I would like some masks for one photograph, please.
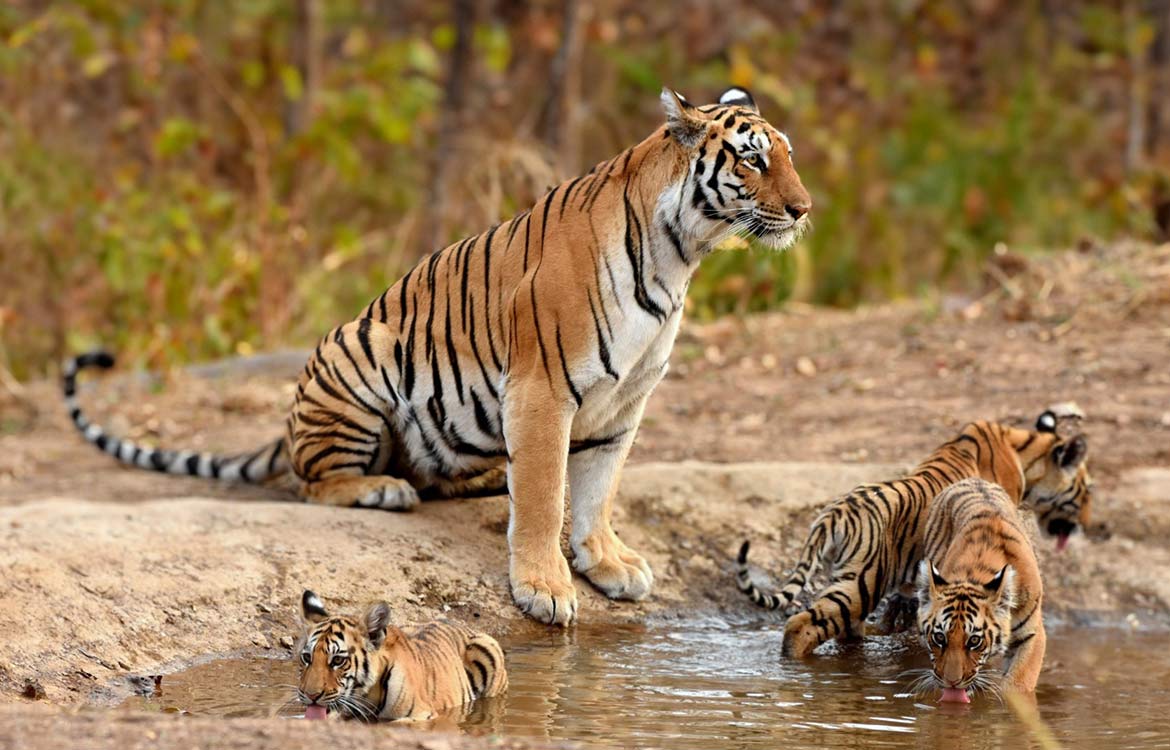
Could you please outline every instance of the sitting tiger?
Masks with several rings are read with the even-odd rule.
[[[933,684],[943,689],[942,700],[967,703],[970,690],[999,691],[986,662],[993,656],[1005,655],[1004,686],[1027,694],[1034,691],[1045,655],[1046,637],[1042,616],[1043,587],[1036,557],[1014,502],[1001,487],[973,477],[951,485],[932,503],[926,524],[918,585],[918,624],[931,656],[932,667],[919,684]]]
[[[307,627],[296,648],[301,664],[298,698],[305,706],[305,718],[320,719],[329,715],[366,720],[386,719],[427,720],[444,711],[467,705],[479,698],[501,695],[508,686],[503,650],[494,638],[452,621],[440,620],[404,630],[390,625],[390,607],[383,602],[372,605],[362,617],[329,615],[316,593],[306,590],[302,597],[302,614]]]
[[[122,462],[157,471],[257,483],[290,473],[301,498],[316,503],[404,510],[417,506],[421,495],[459,496],[509,491],[510,580],[513,597],[524,613],[545,623],[567,624],[576,618],[578,597],[560,542],[567,475],[572,505],[573,567],[610,598],[640,599],[648,595],[654,579],[647,561],[615,535],[610,519],[620,471],[634,440],[648,396],[666,371],[690,281],[700,262],[732,234],[746,235],[778,250],[790,246],[808,227],[811,199],[793,166],[790,139],[763,119],[748,92],[731,88],[713,105],[696,106],[669,89],[661,93],[666,122],[639,144],[550,190],[531,210],[428,256],[357,315],[322,339],[300,377],[285,437],[238,457],[146,448],[108,434],[82,414],[75,396],[75,375],[80,368],[112,366],[112,356],[96,352],[65,363],[63,387],[71,417],[86,439]]]
[[[1087,443],[1083,434],[1066,439],[1057,433],[1058,419],[1081,417],[1074,405],[1064,405],[1041,413],[1033,431],[985,421],[971,423],[905,477],[883,483],[861,485],[828,505],[815,519],[794,570],[778,593],[763,592],[752,583],[747,560],[749,542],[743,544],[738,557],[737,586],[757,604],[789,614],[781,652],[802,658],[827,639],[855,639],[863,636],[865,620],[888,595],[913,596],[917,566],[922,557],[923,531],[930,504],[942,489],[964,478],[979,477],[1001,485],[1015,504],[1033,509],[1044,532],[1056,536],[1058,549],[1064,549],[1070,533],[1090,522],[1091,480],[1087,467]],[[806,608],[797,600],[820,563],[829,579]]]

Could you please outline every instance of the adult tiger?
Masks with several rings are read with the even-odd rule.
[[[989,658],[1004,654],[1003,684],[1009,689],[1030,694],[1036,687],[1047,645],[1042,615],[1043,584],[1035,554],[1012,499],[1001,487],[979,479],[968,479],[950,486],[931,504],[924,535],[924,555],[918,577],[918,626],[931,655],[932,666],[918,684],[941,687],[944,701],[969,702],[968,690],[1000,691],[987,664]]]
[[[513,597],[526,614],[544,622],[566,624],[576,617],[577,601],[568,563],[560,549],[566,471],[573,505],[571,540],[575,568],[611,598],[642,599],[654,580],[647,562],[618,538],[610,526],[611,502],[648,395],[665,373],[690,279],[701,260],[731,233],[746,233],[775,248],[788,247],[807,227],[811,200],[792,163],[790,140],[761,117],[749,93],[731,88],[713,105],[695,106],[668,89],[661,94],[667,122],[643,142],[548,192],[530,211],[427,257],[350,322],[323,337],[299,381],[285,439],[236,458],[147,449],[107,435],[83,416],[74,397],[74,375],[81,366],[113,364],[108,354],[91,354],[65,366],[65,395],[75,423],[90,441],[125,462],[160,471],[256,482],[292,468],[302,497],[317,503],[409,509],[418,503],[420,489],[439,496],[498,489],[506,482],[511,499],[510,578]]]
[[[1058,413],[1048,409],[1038,418],[1035,431],[980,420],[965,426],[958,436],[940,447],[906,477],[877,484],[862,485],[829,504],[814,521],[795,567],[778,593],[763,592],[752,583],[747,558],[750,543],[743,543],[738,557],[737,584],[756,604],[788,613],[782,648],[784,655],[805,656],[821,643],[833,638],[855,639],[863,634],[865,618],[889,595],[913,597],[917,566],[922,557],[923,531],[930,505],[944,488],[964,478],[979,477],[1001,485],[1015,504],[1033,509],[1044,532],[1057,536],[1059,550],[1078,525],[1085,527],[1090,521],[1091,481],[1087,468],[1087,442],[1082,434],[1065,440],[1057,432]],[[820,563],[829,579],[806,608],[797,600]]]
[[[306,627],[295,649],[301,665],[297,696],[306,708],[306,718],[325,718],[330,712],[346,718],[428,720],[447,710],[467,705],[480,698],[498,696],[506,690],[508,682],[503,651],[494,638],[452,621],[440,620],[404,630],[390,625],[390,607],[382,601],[371,606],[362,617],[329,615],[316,593],[306,590],[302,596],[302,614]]]

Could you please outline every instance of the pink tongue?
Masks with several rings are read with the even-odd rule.
[[[325,719],[327,712],[325,707],[320,705],[310,705],[305,708],[304,719],[315,720]]]
[[[1069,537],[1066,533],[1066,535],[1059,535],[1057,539],[1056,548],[1056,552],[1062,552],[1067,546],[1069,541]]]
[[[941,702],[969,703],[970,701],[966,690],[959,688],[944,688],[942,692]]]

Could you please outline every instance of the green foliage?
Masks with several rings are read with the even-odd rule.
[[[307,80],[296,57],[297,5],[283,0],[127,2],[82,1],[0,5],[0,235],[5,293],[0,299],[0,345],[21,377],[44,372],[64,353],[100,343],[155,365],[311,341],[358,310],[429,248],[425,220],[446,69],[457,31],[447,6],[425,3],[319,2],[319,77]],[[481,18],[473,33],[475,73],[449,198],[454,216],[443,233],[461,237],[527,206],[552,182],[555,162],[591,164],[638,140],[659,123],[658,90],[665,82],[697,99],[733,84],[751,88],[771,121],[792,136],[798,168],[814,196],[814,231],[786,255],[761,249],[724,252],[707,260],[691,287],[690,311],[700,317],[768,309],[790,298],[841,305],[905,294],[974,275],[996,242],[1036,249],[1065,245],[1082,236],[1149,232],[1143,196],[1170,183],[1165,172],[1126,173],[1117,155],[1124,137],[1115,81],[1154,39],[1151,22],[1107,3],[1056,9],[1004,3],[900,3],[883,9],[864,0],[812,5],[769,17],[769,3],[698,3],[685,14],[664,5],[601,0],[581,30],[585,43],[575,107],[581,130],[579,153],[550,155],[536,136],[559,32],[559,16],[536,4]],[[305,126],[290,125],[299,106]]]

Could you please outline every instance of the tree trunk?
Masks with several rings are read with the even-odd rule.
[[[472,72],[473,34],[477,18],[477,8],[474,0],[454,0],[453,6],[456,37],[449,68],[438,129],[425,218],[421,234],[424,241],[421,253],[433,251],[445,245],[448,228],[448,196],[452,181],[453,157],[458,147],[460,130],[463,120],[468,82]]]
[[[582,9],[580,0],[563,0],[561,41],[557,52],[551,63],[548,84],[548,94],[540,118],[541,137],[553,154],[561,178],[577,171],[579,147],[575,125],[575,104],[579,95],[580,67],[583,48],[581,31]]]
[[[294,137],[305,131],[311,123],[313,98],[319,83],[320,62],[318,37],[319,21],[319,10],[316,0],[297,0],[290,55],[301,81],[301,91],[299,97],[285,99],[284,116],[284,130],[287,137]]]

